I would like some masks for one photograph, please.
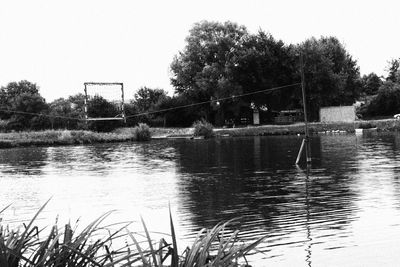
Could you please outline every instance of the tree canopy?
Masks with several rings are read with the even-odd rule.
[[[266,107],[270,110],[278,110],[300,108],[302,104],[301,92],[300,87],[287,89],[261,94],[250,94],[261,90],[288,85],[300,82],[300,71],[299,58],[302,53],[304,57],[304,68],[306,80],[307,99],[312,120],[317,120],[320,107],[327,106],[352,104],[360,92],[361,86],[359,70],[357,63],[346,50],[336,37],[311,38],[298,45],[286,45],[280,40],[275,40],[273,36],[260,30],[257,34],[250,34],[245,27],[231,22],[224,23],[203,21],[194,25],[186,39],[186,46],[174,59],[171,65],[172,76],[171,83],[175,88],[175,92],[179,95],[183,95],[194,102],[199,102],[229,97],[233,99],[221,102],[216,105],[203,106],[202,111],[212,118],[212,114],[217,115],[215,120],[229,113],[234,116],[239,114],[245,107],[249,109],[251,104],[255,108]],[[244,93],[248,96],[239,98],[233,97]]]
[[[378,93],[379,88],[381,87],[383,83],[382,81],[377,74],[373,73],[371,73],[367,75],[363,75],[361,79],[361,84],[362,88],[361,93],[365,95],[374,95],[377,93]]]
[[[360,76],[357,63],[346,50],[336,37],[323,37],[319,39],[311,38],[297,46],[298,51],[304,55],[304,67],[308,106],[310,110],[310,115],[312,120],[318,120],[319,107],[329,106],[352,105],[359,94],[361,85],[359,80]]]

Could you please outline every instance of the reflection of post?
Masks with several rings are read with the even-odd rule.
[[[253,140],[254,140],[254,159],[253,157],[255,169],[258,171],[259,170],[261,170],[261,137],[259,136],[255,136]]]
[[[306,219],[305,223],[306,231],[306,238],[304,242],[304,249],[306,253],[305,261],[306,261],[307,266],[311,267],[312,266],[312,262],[311,258],[312,254],[312,246],[311,227],[310,223],[311,217],[310,206],[310,191],[309,187],[310,183],[309,173],[310,169],[310,166],[307,166],[305,173],[303,171],[299,166],[296,166],[297,170],[302,178],[302,176],[303,172],[305,175],[305,215]]]
[[[311,263],[312,245],[311,231],[310,222],[310,205],[309,186],[309,168],[307,168],[306,173],[306,179],[305,183],[306,189],[306,196],[305,200],[306,204],[306,220],[307,240],[307,244],[306,249],[305,249],[307,253],[306,257],[306,261],[309,267],[311,267]]]

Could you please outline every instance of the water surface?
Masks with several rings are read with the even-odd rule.
[[[81,223],[85,223],[110,210],[116,210],[110,218],[111,221],[137,220],[141,214],[152,231],[169,232],[168,203],[171,205],[179,237],[187,243],[202,227],[211,227],[220,221],[242,216],[242,239],[249,241],[268,235],[259,248],[262,253],[250,257],[255,266],[376,266],[380,264],[387,266],[396,266],[400,264],[400,197],[400,136],[393,134],[368,136],[340,135],[315,137],[311,139],[313,163],[308,172],[304,166],[296,167],[294,163],[301,143],[301,137],[268,137],[232,138],[209,140],[154,140],[148,143],[103,144],[99,145],[39,148],[17,148],[0,150],[0,205],[13,204],[3,215],[3,219],[11,224],[29,220],[42,204],[52,196],[51,201],[39,218],[39,222],[45,224],[54,222],[56,216],[60,222],[75,221],[81,216]]]

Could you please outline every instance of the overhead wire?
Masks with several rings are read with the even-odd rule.
[[[85,119],[81,118],[65,116],[55,115],[46,114],[40,113],[28,112],[20,111],[5,109],[0,109],[1,112],[8,112],[18,114],[26,115],[41,116],[54,118],[58,118],[72,120],[85,121]]]
[[[220,101],[229,100],[255,94],[271,92],[274,91],[299,85],[302,83],[293,83],[293,84],[276,87],[260,90],[252,92],[235,95],[210,100],[178,106],[154,111],[151,111],[133,114],[134,115],[125,116],[125,118],[129,118],[158,113],[180,109],[190,107],[202,105]],[[6,112],[25,115],[42,116],[52,118],[58,118],[62,119],[82,121],[86,121],[86,118],[81,118],[66,116],[46,114],[40,113],[20,111],[13,110],[7,109],[0,109],[1,112]]]
[[[245,96],[261,93],[269,92],[278,90],[299,85],[301,85],[301,83],[295,83],[293,84],[283,86],[275,87],[267,89],[260,90],[248,93],[241,94],[237,95],[233,95],[228,97],[219,98],[201,102],[193,103],[176,107],[168,108],[155,111],[151,111],[140,113],[135,114],[127,116],[125,117],[128,118],[140,116],[147,115],[169,111],[179,109],[196,106],[207,104],[220,101],[229,100]]]

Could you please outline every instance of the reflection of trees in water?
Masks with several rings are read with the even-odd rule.
[[[83,146],[61,147],[55,147],[50,149],[49,155],[51,162],[55,168],[72,169],[75,171],[83,171],[90,175],[107,175],[123,170],[127,168],[134,169],[143,174],[148,173],[152,173],[156,170],[162,170],[175,165],[173,161],[175,156],[175,150],[168,141],[164,142],[156,141],[154,142],[138,143],[134,142],[106,144],[100,144]]]
[[[36,175],[41,175],[43,167],[47,165],[47,161],[48,157],[47,155],[46,148],[39,147],[37,148],[24,148],[2,149],[0,151],[0,172],[4,174],[13,174]]]
[[[293,166],[302,139],[294,137],[257,137],[255,138],[238,138],[196,141],[179,146],[181,181],[178,183],[183,212],[191,212],[193,224],[197,227],[211,227],[215,222],[230,219],[237,216],[249,215],[246,224],[250,230],[256,226],[263,228],[271,233],[275,231],[295,231],[298,225],[304,225],[306,210],[305,200],[307,197],[310,223],[324,221],[329,223],[320,225],[327,228],[336,227],[340,228],[347,224],[353,210],[353,202],[356,193],[351,186],[351,176],[355,169],[349,169],[338,167],[354,159],[356,151],[355,146],[341,153],[334,152],[335,145],[325,148],[325,143],[318,137],[312,137],[313,170],[310,175],[310,181],[306,192],[305,173],[299,171]],[[349,145],[349,141],[341,145]]]

